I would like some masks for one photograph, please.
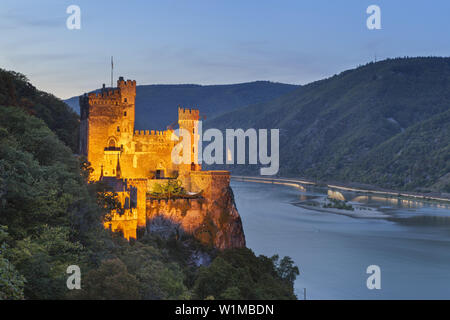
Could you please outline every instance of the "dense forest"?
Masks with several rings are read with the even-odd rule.
[[[24,75],[11,71],[0,69],[0,106],[15,106],[24,110],[29,114],[34,115],[43,120],[50,129],[57,135],[59,139],[69,147],[76,153],[78,149],[79,132],[78,128],[79,124],[79,116],[62,101],[49,93],[38,90],[32,85]]]
[[[290,258],[257,256],[249,249],[218,251],[213,248],[204,247],[188,236],[169,238],[150,233],[137,241],[126,241],[121,236],[103,228],[102,221],[117,204],[115,196],[107,192],[101,183],[87,183],[89,164],[73,152],[76,148],[77,117],[65,104],[51,95],[36,90],[23,75],[1,70],[0,100],[0,299],[296,299],[292,285],[299,271]],[[66,285],[67,276],[66,270],[69,265],[78,265],[81,270],[81,290],[69,290]],[[207,263],[198,264],[200,254]]]
[[[426,192],[431,191],[450,192],[450,123],[448,113],[450,106],[450,58],[424,58],[389,59],[365,65],[301,87],[294,91],[271,101],[247,106],[206,121],[203,128],[280,128],[280,176],[301,177],[324,181],[371,184],[388,188]],[[237,166],[233,168],[233,173],[256,175],[259,166]]]

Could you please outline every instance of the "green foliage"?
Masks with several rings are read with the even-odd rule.
[[[25,278],[19,273],[15,267],[6,257],[10,255],[10,249],[6,242],[8,235],[6,226],[0,226],[0,300],[20,300],[24,299],[24,290]]]
[[[278,255],[276,255],[271,258],[274,263],[278,275],[282,280],[287,282],[288,283],[292,286],[296,278],[300,273],[298,268],[299,267],[295,266],[294,262],[291,258],[287,256],[283,257],[280,262]]]
[[[371,63],[304,86],[275,100],[242,108],[205,122],[203,128],[280,128],[280,176],[298,176],[326,181],[354,182],[374,184],[385,187],[419,191],[421,187],[429,187],[433,190],[442,190],[447,182],[440,183],[442,178],[449,173],[450,141],[448,109],[450,104],[448,89],[450,85],[450,58],[403,58]],[[232,171],[237,174],[257,175],[259,166],[235,166]]]
[[[189,299],[195,296],[224,298],[267,298],[276,299],[295,298],[292,288],[293,278],[278,272],[272,260],[261,256],[257,258],[250,250],[230,250],[219,255],[209,267],[198,268],[192,261],[193,252],[202,251],[214,258],[216,253],[201,246],[188,236],[165,240],[149,234],[138,241],[128,242],[116,234],[112,234],[103,228],[102,222],[112,208],[118,209],[117,195],[110,193],[103,183],[87,183],[90,167],[84,158],[75,157],[72,153],[41,120],[16,107],[3,107],[0,116],[0,225],[8,226],[8,234],[5,227],[0,227],[0,299]],[[81,290],[68,290],[66,285],[67,275],[66,270],[69,265],[78,265],[81,270]],[[175,180],[169,180],[169,184],[164,191],[171,196],[183,194],[182,186]],[[239,279],[246,279],[247,283],[239,283]],[[227,277],[223,278],[222,269]]]
[[[218,255],[208,267],[201,267],[194,288],[196,298],[203,299],[210,297],[214,297],[220,299],[294,299],[296,298],[293,292],[293,284],[299,272],[297,267],[293,265],[293,261],[288,257],[284,257],[278,264],[278,256],[271,258],[263,256],[256,257],[250,249],[234,249],[232,250],[226,250]]]
[[[93,235],[98,232],[100,236],[103,231],[100,218],[102,214],[80,173],[78,160],[73,156],[71,151],[50,131],[43,121],[28,115],[17,107],[3,107],[0,116],[0,225],[8,226],[9,237],[7,241],[10,248],[7,258],[26,279],[24,291],[26,298],[55,299],[64,297],[67,291],[65,284],[67,266],[74,264],[82,265],[90,263],[89,257],[92,253],[84,247],[89,244],[94,249],[97,241]]]
[[[83,279],[83,289],[79,292],[74,293],[74,298],[85,299],[110,299],[114,300],[135,299],[139,299],[139,294],[138,289],[139,283],[135,276],[129,273],[125,264],[120,259],[114,258],[116,259],[103,260],[99,268],[89,271]]]
[[[445,183],[445,178],[450,172],[450,111],[446,111],[412,126],[406,130],[376,147],[358,161],[353,167],[342,171],[349,179],[357,179],[362,182],[377,184],[393,188],[398,188],[421,191],[426,187],[446,192]]]
[[[354,211],[354,209],[352,205],[346,203],[348,202],[340,200],[339,200],[331,198],[327,198],[328,202],[323,205],[323,208],[334,208],[342,210],[347,210]]]
[[[159,184],[161,183],[154,183],[153,189],[152,196],[158,198],[168,198],[180,196],[181,196],[187,193],[185,191],[180,180],[176,179],[168,179],[167,178],[166,183]]]
[[[179,263],[184,260],[174,260],[173,255],[167,256],[155,247],[155,243],[146,243],[138,242],[133,246],[125,246],[120,255],[122,259],[129,269],[136,277],[139,283],[139,291],[141,299],[188,299],[191,295],[184,283],[185,276]]]
[[[36,116],[44,121],[47,125],[56,135],[63,142],[74,152],[78,152],[79,122],[79,116],[69,108],[64,102],[52,95],[38,90],[32,85],[24,75],[14,72],[0,69],[0,111],[2,106],[14,106],[20,108],[28,113]],[[45,152],[46,145],[42,145],[42,150]],[[45,142],[52,143],[52,139]],[[50,156],[57,156],[57,154],[47,155]]]
[[[25,288],[25,294],[27,298],[34,299],[46,299],[63,298],[67,291],[66,284],[67,275],[66,270],[69,264],[84,265],[83,248],[79,242],[72,242],[69,237],[70,231],[68,228],[58,227],[44,227],[39,236],[25,238],[16,242],[11,254],[11,260],[23,274],[27,280]]]

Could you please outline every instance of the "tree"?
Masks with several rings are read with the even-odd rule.
[[[89,271],[86,276],[82,280],[82,290],[79,292],[74,292],[73,297],[83,299],[119,300],[139,299],[140,297],[138,289],[139,283],[135,276],[129,273],[125,264],[118,258],[103,260],[99,268]]]
[[[194,287],[195,297],[199,299],[205,299],[210,296],[221,299],[295,299],[292,283],[286,279],[292,279],[289,267],[295,270],[296,267],[289,263],[289,259],[283,259],[283,267],[287,272],[284,279],[280,277],[281,272],[279,272],[275,264],[278,258],[273,259],[263,256],[256,257],[250,249],[244,248],[239,249],[231,249],[225,250],[218,255],[208,267],[201,267],[198,274]]]
[[[10,249],[6,242],[8,235],[6,226],[0,226],[0,300],[20,300],[24,299],[24,289],[25,279],[18,271],[12,263],[6,258],[10,253]]]
[[[288,282],[292,287],[296,278],[299,274],[299,270],[297,266],[294,265],[294,261],[288,256],[283,257],[277,266],[277,272],[280,278]]]
[[[184,189],[180,180],[176,179],[169,179],[168,178],[167,183],[163,184],[155,183],[153,187],[153,190],[152,195],[158,197],[166,197],[170,198],[173,196],[178,196],[182,195],[186,193]]]

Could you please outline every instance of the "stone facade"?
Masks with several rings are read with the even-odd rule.
[[[245,246],[245,240],[239,215],[232,200],[232,192],[229,186],[230,178],[228,171],[201,171],[201,166],[198,162],[198,134],[199,110],[178,108],[178,126],[191,134],[190,164],[174,164],[170,156],[179,139],[170,125],[166,131],[145,130],[141,131],[134,131],[135,111],[136,81],[126,80],[120,77],[115,88],[103,88],[98,92],[86,94],[80,97],[80,151],[90,163],[93,171],[90,177],[91,181],[105,180],[112,190],[118,194],[123,208],[121,212],[113,212],[111,221],[105,222],[105,226],[113,231],[120,231],[127,239],[134,238],[151,231],[151,222],[156,217],[167,219],[182,227],[181,231],[194,235],[202,241],[220,248]],[[162,184],[174,178],[180,180],[184,189],[200,195],[195,199],[169,199],[165,201],[151,199],[151,192],[155,182]],[[215,227],[209,229],[210,237],[201,236],[199,231],[206,222],[213,223]],[[231,229],[227,225],[223,225],[224,220],[234,225]],[[236,234],[224,234],[223,230],[227,230]],[[213,218],[220,215],[220,219]]]

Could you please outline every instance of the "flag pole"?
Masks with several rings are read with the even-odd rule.
[[[111,88],[113,88],[113,56],[111,56]]]

